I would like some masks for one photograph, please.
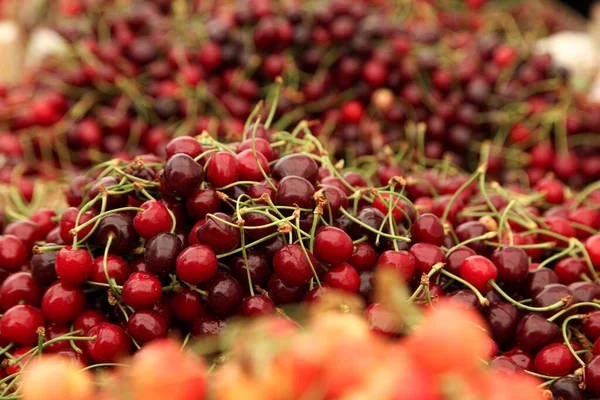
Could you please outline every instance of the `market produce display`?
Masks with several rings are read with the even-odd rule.
[[[48,13],[49,24],[66,39],[67,50],[42,62],[22,84],[0,89],[0,178],[3,209],[0,215],[0,398],[13,399],[555,399],[572,400],[600,398],[600,109],[550,57],[535,50],[535,40],[563,28],[555,13],[531,19],[535,6],[500,7],[473,0],[448,4],[341,1],[318,5],[258,1],[241,4],[174,1],[58,2]]]

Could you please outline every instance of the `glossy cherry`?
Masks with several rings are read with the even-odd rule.
[[[218,260],[215,253],[209,246],[198,244],[186,248],[179,254],[176,260],[176,272],[179,278],[188,283],[192,284],[196,284],[210,280],[217,273],[218,267]]]
[[[86,301],[84,291],[80,288],[73,288],[61,282],[57,282],[49,287],[43,296],[42,301],[42,311],[46,319],[51,322],[66,324],[72,321],[86,308]]]
[[[217,213],[220,209],[221,202],[218,196],[216,190],[212,188],[207,188],[203,189],[199,189],[186,198],[185,206],[188,213],[195,221],[204,219],[208,213]]]
[[[576,364],[575,358],[567,346],[561,343],[554,343],[546,346],[541,349],[536,356],[534,362],[536,372],[543,375],[554,376],[562,376],[566,375],[572,371]]]
[[[229,185],[237,181],[240,171],[239,163],[235,155],[227,151],[220,151],[212,156],[209,161],[206,168],[206,179],[215,187],[221,187]]]
[[[8,340],[24,346],[36,344],[39,336],[38,329],[44,327],[44,316],[38,308],[25,304],[20,305],[15,305],[6,311],[0,320],[0,334]]]
[[[485,309],[485,316],[492,336],[500,348],[506,349],[511,346],[514,339],[514,335],[520,318],[519,312],[515,306],[507,302],[495,302]]]
[[[266,288],[267,283],[272,274],[270,266],[264,255],[257,251],[251,250],[246,253],[246,259],[242,256],[238,256],[231,259],[229,263],[231,273],[242,285],[245,288],[249,287],[250,283],[248,280],[248,270],[253,287],[257,285],[261,287]]]
[[[284,246],[275,253],[273,260],[273,266],[275,271],[279,277],[286,285],[293,286],[301,286],[309,282],[314,276],[314,270],[317,270],[318,264],[311,252],[307,249],[303,249],[299,244],[290,244]]]
[[[88,251],[84,249],[77,249],[73,250],[71,246],[67,246],[58,251],[56,258],[55,267],[56,273],[59,279],[66,284],[72,286],[78,286],[82,284],[91,277],[93,269],[93,261],[92,257]]]
[[[498,280],[505,283],[513,286],[518,285],[526,279],[529,271],[528,257],[524,250],[513,246],[504,246],[496,249],[492,255],[492,260],[498,271]]]
[[[18,271],[28,258],[28,252],[22,240],[15,236],[11,235],[0,236],[0,263],[3,269],[10,271]]]
[[[87,354],[95,363],[113,363],[119,361],[130,353],[131,349],[131,342],[125,331],[116,325],[106,322],[102,322],[92,327],[86,334],[91,337],[95,337],[95,340],[85,342],[84,347]]]
[[[42,295],[42,290],[39,284],[34,279],[30,273],[26,272],[18,272],[8,276],[2,283],[0,287],[0,306],[3,310],[7,310],[18,304],[26,304],[39,307]]]
[[[172,294],[170,300],[170,307],[175,317],[181,321],[190,324],[199,318],[206,315],[206,312],[202,303],[201,298],[199,293],[189,288],[184,288],[181,292]]]
[[[274,199],[275,203],[281,206],[295,207],[296,205],[301,208],[307,208],[312,209],[315,204],[313,197],[315,190],[314,186],[307,180],[299,176],[287,176],[279,181],[278,190]]]
[[[358,271],[366,270],[370,270],[376,265],[377,261],[377,254],[374,249],[370,244],[365,242],[361,242],[356,245],[352,254],[348,262],[351,265]]]
[[[461,263],[460,270],[460,276],[475,287],[477,289],[484,292],[490,289],[488,285],[490,280],[495,280],[498,275],[498,271],[493,262],[482,256],[476,255],[467,258]]]
[[[159,277],[167,276],[175,271],[176,267],[176,260],[179,254],[183,251],[184,247],[182,242],[177,235],[169,233],[160,233],[149,240],[146,244],[144,252],[144,260],[150,271]]]
[[[449,272],[456,275],[460,275],[460,266],[465,259],[476,254],[474,250],[470,248],[465,246],[461,246],[454,251],[448,256],[446,258],[446,264],[444,268]]]
[[[279,277],[275,272],[269,280],[267,285],[269,294],[271,298],[275,304],[280,305],[291,303],[296,303],[300,301],[303,297],[305,293],[305,290],[303,286],[290,286],[285,284]]]
[[[433,214],[429,213],[425,213],[420,215],[414,222],[411,227],[411,238],[413,242],[423,242],[432,244],[436,246],[440,246],[443,244],[444,236],[444,230],[441,222],[439,218]]]
[[[145,210],[143,211],[138,211],[133,220],[133,224],[137,233],[144,239],[148,240],[160,233],[168,232],[172,229],[173,222],[166,206],[158,200],[150,200],[145,202],[139,207]]]
[[[348,234],[339,228],[333,227],[323,227],[318,230],[315,236],[314,242],[313,253],[315,257],[318,260],[328,264],[338,264],[346,262],[351,256],[353,252],[353,245],[352,240]]]
[[[164,319],[157,313],[151,310],[138,310],[131,315],[127,323],[127,333],[135,340],[139,343],[146,343],[153,340],[167,336],[168,327]]]
[[[275,310],[275,305],[271,299],[263,295],[253,295],[245,298],[240,306],[240,310],[243,315],[247,317],[256,317],[264,315],[272,314]]]
[[[93,309],[89,309],[84,311],[78,315],[73,324],[74,330],[81,330],[84,335],[93,327],[98,324],[102,322],[107,322],[106,316],[102,312]]]
[[[537,313],[529,313],[521,319],[516,331],[516,343],[526,351],[535,352],[551,342],[559,335],[560,329],[556,324],[547,320],[541,315]]]
[[[318,175],[318,166],[315,160],[306,154],[291,154],[285,156],[278,160],[273,167],[272,173],[273,177],[279,181],[288,176],[294,176],[304,178],[312,184],[316,183]]]
[[[358,273],[350,264],[343,262],[345,263],[338,264],[329,269],[324,276],[324,282],[333,288],[353,293],[359,292],[360,284],[360,278]]]
[[[395,271],[402,282],[409,283],[415,275],[416,265],[415,257],[409,252],[402,250],[399,251],[389,250],[381,254],[377,262],[377,269],[387,269]]]
[[[106,261],[106,272],[104,266],[104,256],[99,256],[93,260],[92,268],[92,272],[90,280],[94,282],[104,283],[108,283],[106,275],[107,276],[114,279],[117,285],[123,285],[129,276],[130,272],[129,264],[122,258],[116,255],[108,254]]]
[[[422,243],[417,243],[412,246],[409,251],[415,260],[416,272],[420,275],[429,273],[435,264],[445,261],[445,256],[441,248],[435,245],[429,243],[421,242]]]
[[[254,153],[251,149],[246,149],[237,154],[237,161],[239,165],[239,179],[246,181],[260,181],[270,174],[270,168],[269,161],[263,153],[259,152]]]
[[[233,224],[231,217],[226,214],[218,212],[214,214],[214,217],[208,216],[204,224],[199,227],[197,231],[197,236],[199,243],[204,244],[208,246],[217,253],[226,253],[236,248],[240,242],[240,232],[238,228],[229,224]]]
[[[149,308],[153,306],[160,298],[162,294],[162,286],[159,280],[153,275],[149,273],[139,272],[133,272],[123,285],[121,293],[123,302],[134,309]]]
[[[234,312],[241,304],[244,296],[241,284],[232,276],[228,274],[218,274],[208,282],[208,293],[207,302],[210,309],[215,315],[227,316]]]
[[[186,197],[192,194],[197,190],[204,180],[204,170],[193,158],[186,154],[182,153],[177,153],[170,158],[165,165],[163,179],[167,188],[175,194],[179,196]]]

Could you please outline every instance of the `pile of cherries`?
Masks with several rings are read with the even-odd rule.
[[[287,86],[277,107],[278,128],[291,130],[302,120],[314,120],[313,130],[337,157],[351,160],[379,153],[387,143],[395,150],[413,149],[429,159],[450,159],[464,169],[475,169],[485,139],[494,139],[487,171],[503,181],[525,180],[534,186],[549,170],[576,189],[600,178],[599,144],[592,138],[600,132],[599,107],[577,97],[564,72],[552,65],[550,57],[532,53],[530,44],[511,41],[516,34],[503,21],[515,19],[522,30],[530,32],[527,21],[539,20],[538,10],[519,7],[504,13],[481,1],[467,2],[468,8],[448,9],[421,0],[402,10],[390,3],[374,4],[364,1],[333,0],[316,9],[295,3],[280,6],[268,0],[256,0],[241,4],[217,3],[209,9],[201,2],[190,2],[187,10],[168,0],[136,1],[124,8],[118,1],[61,1],[61,12],[71,18],[57,18],[56,27],[70,45],[70,51],[32,71],[28,80],[19,86],[0,89],[0,152],[2,159],[0,182],[21,181],[23,198],[31,199],[31,184],[20,175],[62,176],[73,167],[81,169],[111,158],[153,153],[164,157],[168,141],[175,136],[200,134],[206,129],[218,138],[238,141],[256,102],[266,94],[277,76],[282,76]],[[562,28],[558,23],[548,20],[547,32]],[[527,175],[514,173],[516,168],[526,168]],[[26,168],[13,168],[24,162]]]
[[[264,123],[247,121],[239,142],[225,144],[205,134],[195,138],[184,136],[173,139],[165,146],[166,158],[146,154],[130,160],[113,159],[97,165],[73,180],[65,195],[69,207],[59,215],[45,208],[6,225],[0,238],[0,263],[2,267],[0,335],[4,387],[1,395],[11,394],[22,367],[42,353],[58,353],[98,368],[110,366],[146,343],[167,336],[179,336],[185,341],[220,334],[232,318],[276,314],[287,319],[294,315],[294,304],[314,305],[325,299],[344,312],[349,306],[346,297],[327,296],[340,292],[360,298],[371,329],[393,340],[402,334],[401,326],[391,324],[385,306],[373,298],[376,271],[389,270],[412,289],[409,301],[425,308],[446,296],[482,313],[490,336],[489,364],[507,374],[530,374],[543,378],[557,398],[585,398],[586,393],[600,395],[600,280],[596,269],[600,269],[600,187],[596,182],[579,192],[569,191],[560,180],[548,176],[529,192],[516,185],[503,187],[486,176],[487,159],[470,175],[444,163],[429,167],[412,164],[412,174],[404,178],[401,167],[382,164],[371,178],[334,164],[306,121],[290,132],[272,129],[270,116]]]

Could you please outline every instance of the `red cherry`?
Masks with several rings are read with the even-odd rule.
[[[207,180],[215,187],[223,187],[231,184],[237,181],[240,173],[240,168],[235,155],[227,151],[222,151],[213,155],[210,159],[206,168]]]
[[[107,261],[106,260],[107,268],[106,268],[109,277],[114,279],[117,285],[123,285],[129,276],[130,274],[130,268],[128,263],[122,258],[116,255],[108,254]],[[104,256],[99,256],[93,260],[92,269],[91,281],[101,283],[108,283],[107,280],[104,268]]]
[[[566,257],[562,259],[555,265],[554,270],[561,284],[568,285],[572,283],[581,281],[581,275],[590,275],[589,269],[585,261],[581,259],[577,259],[572,257]]]
[[[415,257],[409,252],[402,250],[398,251],[390,250],[381,254],[377,263],[377,269],[389,269],[395,271],[398,275],[402,282],[407,283],[413,279],[416,269]]]
[[[188,288],[185,288],[180,293],[172,294],[170,301],[170,306],[175,316],[182,321],[191,324],[201,317],[207,314],[201,301],[199,293]]]
[[[70,244],[73,242],[73,237],[70,232],[74,227],[75,229],[76,220],[79,210],[74,207],[70,207],[62,214],[59,225],[60,229],[60,236],[65,243]],[[92,224],[80,230],[77,234],[78,239],[82,239],[88,235],[94,225]],[[90,212],[84,212],[80,217],[78,225],[81,225],[93,218],[93,214]]]
[[[600,268],[600,235],[593,235],[586,240],[585,244],[585,248],[595,268]]]
[[[51,323],[46,326],[45,330],[45,334],[44,343],[64,335],[70,333],[70,326],[66,324],[61,324]],[[70,348],[69,340],[60,340],[44,347],[44,352],[55,353]]]
[[[42,236],[46,236],[51,230],[55,228],[56,224],[54,221],[56,214],[53,210],[47,208],[43,208],[36,211],[28,218],[39,226],[38,230]]]
[[[10,275],[6,278],[0,287],[0,306],[3,310],[7,310],[12,307],[18,304],[27,304],[39,307],[42,295],[42,290],[37,282],[33,278],[30,272],[19,272]]]
[[[254,295],[244,299],[240,308],[242,314],[247,317],[256,317],[264,315],[272,314],[275,310],[275,305],[272,300],[265,296],[261,295]]]
[[[268,161],[274,161],[275,157],[274,151],[270,144],[266,139],[260,138],[253,139],[247,139],[240,143],[236,150],[238,154],[246,150],[252,150],[254,142],[254,149],[258,152],[262,154]]]
[[[441,248],[429,243],[416,243],[409,250],[410,254],[414,257],[417,273],[420,275],[429,273],[435,264],[445,261],[445,256]]]
[[[561,343],[553,343],[542,348],[535,357],[534,363],[536,372],[543,375],[556,376],[562,376],[566,375],[572,371],[576,364],[576,360],[567,346]]]
[[[94,362],[99,363],[111,363],[120,361],[120,359],[128,355],[131,350],[131,342],[124,330],[115,325],[106,322],[102,322],[92,327],[86,335],[97,338],[92,341],[86,341],[84,345],[85,351]]]
[[[357,244],[348,262],[351,265],[358,271],[369,270],[373,268],[377,262],[377,254],[374,249],[373,246],[366,242],[362,242]]]
[[[15,236],[11,235],[0,236],[0,264],[3,269],[9,271],[18,271],[28,258],[28,252],[22,240]]]
[[[44,327],[44,316],[39,309],[29,305],[23,304],[12,307],[6,311],[0,320],[0,334],[8,340],[16,343],[20,345],[32,345],[37,343],[38,339],[38,329]]]
[[[82,289],[70,287],[61,282],[57,282],[48,288],[42,299],[42,311],[47,320],[57,323],[67,323],[72,321],[85,309],[86,303],[85,295]]]
[[[360,102],[356,100],[352,100],[342,105],[341,112],[343,120],[347,122],[356,124],[360,122],[363,116],[364,110],[364,106]]]
[[[579,208],[567,214],[569,221],[577,223],[588,227],[594,230],[600,230],[600,214],[597,210],[593,210],[585,208]],[[578,239],[584,240],[590,237],[591,233],[585,230],[575,227]]]
[[[372,206],[380,211],[385,215],[387,215],[389,211],[389,203],[392,202],[392,214],[396,223],[400,223],[404,218],[403,210],[404,210],[403,204],[398,196],[393,196],[389,194],[383,194],[379,195],[385,200],[385,202],[380,199],[379,196],[375,197]]]
[[[153,275],[149,273],[137,272],[133,272],[129,277],[122,287],[122,298],[123,302],[134,309],[147,308],[151,307],[161,298],[162,292],[162,286],[159,280]]]
[[[199,156],[202,152],[202,147],[200,143],[195,139],[191,137],[187,136],[182,136],[171,139],[167,144],[165,148],[167,157],[168,160],[176,154],[183,153],[188,155],[193,158]]]
[[[173,221],[166,206],[159,201],[155,200],[145,201],[140,207],[145,211],[138,211],[133,220],[135,230],[144,239],[148,240],[160,233],[169,232],[173,225]]]
[[[256,159],[255,155],[251,149],[241,151],[237,156],[237,160],[239,165],[239,179],[245,181],[260,181],[264,179],[264,176],[261,171],[261,167],[267,176],[270,172],[270,166],[268,160],[263,153],[259,152],[256,153]]]
[[[360,278],[356,270],[349,264],[344,262],[331,268],[325,273],[324,278],[325,283],[329,285],[330,287],[354,293],[358,292],[360,285]]]
[[[98,310],[91,309],[84,311],[78,315],[73,324],[74,330],[81,330],[85,336],[89,330],[94,326],[102,322],[107,322],[106,316]]]
[[[460,270],[460,276],[480,291],[484,292],[488,290],[488,281],[497,279],[498,271],[495,265],[488,259],[482,256],[476,255],[467,258],[461,263]]]
[[[323,227],[318,230],[315,236],[314,242],[313,253],[318,260],[328,264],[338,264],[346,262],[351,257],[353,250],[353,245],[351,237],[347,233],[340,229],[335,227]]]
[[[13,365],[7,366],[4,370],[6,373],[6,375],[12,375],[17,373],[21,371],[23,365],[26,365],[31,358],[37,356],[37,352],[30,352],[33,348],[30,346],[24,346],[12,352],[13,357],[18,358],[25,356],[21,360],[21,362]],[[28,353],[28,355],[24,355]]]
[[[79,249],[73,250],[71,246],[67,246],[58,251],[55,264],[56,273],[60,280],[66,284],[75,287],[80,285],[89,279],[92,273],[92,267],[93,259],[87,250],[83,249]]]
[[[201,244],[196,244],[184,249],[179,255],[176,260],[176,271],[179,278],[188,283],[192,284],[196,284],[207,281],[216,275],[218,268],[218,260],[214,251],[208,246]]]
[[[157,313],[151,310],[138,310],[132,314],[127,323],[127,331],[133,339],[140,343],[145,343],[159,338],[166,337],[168,329],[168,327],[164,319]]]
[[[281,280],[288,286],[301,286],[309,282],[314,276],[313,269],[318,270],[318,264],[311,252],[307,249],[303,250],[301,246],[297,244],[289,244],[282,247],[274,254],[273,261],[273,268]]]
[[[555,179],[543,179],[536,184],[536,190],[540,191],[545,193],[545,198],[548,203],[555,204],[561,204],[564,200],[564,193],[565,187],[563,183]]]
[[[411,228],[411,239],[415,242],[423,242],[432,244],[438,246],[442,246],[444,239],[444,230],[441,222],[439,218],[433,214],[429,213],[425,213],[420,215],[412,225]]]

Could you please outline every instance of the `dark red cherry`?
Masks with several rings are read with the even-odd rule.
[[[337,289],[353,293],[359,292],[360,284],[360,277],[356,270],[349,264],[344,262],[334,266],[327,271],[324,276],[324,282],[331,287]]]
[[[133,272],[123,285],[121,294],[123,302],[134,309],[149,308],[153,306],[160,298],[162,294],[162,286],[159,280],[152,274],[140,272]]]
[[[341,190],[339,188],[328,185],[319,185],[315,188],[318,190],[322,190],[327,203],[324,207],[324,212],[323,216],[327,219],[337,217],[340,213],[340,208],[346,209],[348,206],[348,198],[346,194]]]
[[[92,236],[95,243],[102,248],[107,248],[110,239],[110,253],[121,254],[130,253],[137,244],[139,238],[135,230],[132,216],[125,212],[120,212],[107,215],[101,219]]]
[[[191,332],[194,337],[211,336],[216,336],[220,334],[226,328],[227,324],[225,320],[215,317],[211,316],[207,316],[199,319],[194,322]]]
[[[270,297],[276,305],[280,305],[299,302],[304,296],[305,290],[302,286],[289,286],[284,283],[279,277],[276,273],[271,276],[268,282],[268,290]]]
[[[160,233],[168,232],[172,229],[173,221],[166,206],[158,200],[151,200],[146,202],[139,206],[145,211],[138,211],[133,220],[133,224],[137,233],[144,239],[148,240]]]
[[[600,299],[600,285],[590,282],[581,281],[579,282],[575,282],[567,286],[573,294],[574,300],[575,303],[586,302],[592,302],[597,299]],[[580,307],[579,313],[588,309],[584,307]]]
[[[277,228],[276,226],[261,227],[268,224],[270,224],[274,221],[266,215],[250,211],[242,216],[244,220],[245,233],[250,237],[257,240],[265,237],[271,234],[276,232]],[[254,229],[252,227],[260,227],[262,228]]]
[[[244,299],[240,308],[242,314],[247,317],[256,317],[264,315],[272,314],[275,310],[275,305],[271,299],[263,295],[254,295]]]
[[[71,246],[67,246],[58,251],[55,264],[56,273],[60,280],[66,284],[74,287],[82,284],[90,278],[93,268],[93,261],[92,257],[88,251],[84,249],[77,249],[73,250]]]
[[[491,359],[489,364],[492,369],[498,373],[510,376],[516,376],[522,374],[524,374],[524,370],[516,364],[513,360],[508,357],[504,355],[500,355],[495,357]]]
[[[125,331],[116,325],[105,322],[101,322],[93,327],[88,331],[87,335],[96,339],[92,341],[85,341],[84,347],[87,354],[95,363],[112,363],[120,361],[124,357],[130,354],[131,348],[131,342]]]
[[[589,313],[583,321],[582,326],[583,331],[589,340],[594,341],[600,337],[600,311],[596,310]]]
[[[2,283],[0,287],[0,306],[3,310],[7,310],[12,307],[18,304],[26,304],[39,307],[42,295],[42,290],[39,284],[34,279],[30,273],[26,272],[18,272],[8,276]]]
[[[537,313],[530,313],[523,317],[517,326],[516,335],[516,343],[525,350],[534,353],[547,344],[551,343],[559,334],[560,330],[558,326],[544,318],[543,316]]]
[[[119,182],[115,177],[109,176],[101,178],[93,183],[88,190],[87,196],[90,200],[94,200],[97,196],[101,196],[94,202],[94,208],[99,211],[100,211],[102,207],[101,193],[106,192],[106,203],[105,210],[110,210],[120,208],[126,206],[128,202],[128,196],[125,194],[114,194],[110,192],[119,192],[118,188]]]
[[[144,260],[150,271],[154,274],[159,277],[167,276],[175,271],[176,267],[176,260],[178,256],[183,250],[184,247],[182,242],[177,235],[169,233],[160,233],[149,240],[146,244],[144,252]]]
[[[27,220],[18,220],[7,225],[4,230],[4,235],[10,235],[14,236],[18,238],[22,241],[26,248],[27,254],[31,255],[31,250],[37,241],[41,241],[44,237],[39,225],[31,221]]]
[[[204,224],[200,226],[197,232],[197,237],[199,242],[208,246],[217,253],[226,253],[236,248],[240,242],[240,230],[237,228],[229,225],[233,223],[231,217],[221,212],[213,214],[214,217],[209,216]]]
[[[74,330],[81,330],[85,336],[89,330],[94,326],[102,322],[107,322],[106,316],[98,310],[91,309],[84,311],[78,315],[73,324]]]
[[[199,318],[206,315],[206,312],[202,303],[199,293],[189,288],[184,288],[181,292],[173,294],[170,299],[170,307],[176,318],[185,323],[191,324]]]
[[[288,286],[301,286],[309,282],[314,276],[315,272],[320,268],[311,252],[307,249],[303,249],[299,244],[290,244],[284,246],[277,251],[273,258],[273,267],[279,278]]]
[[[265,288],[271,275],[271,270],[268,262],[263,254],[257,251],[249,250],[246,255],[246,260],[243,256],[233,257],[229,263],[231,273],[242,285],[245,288],[249,287],[250,283],[248,280],[248,270],[253,287],[257,285]]]
[[[41,286],[48,286],[58,279],[55,270],[55,266],[57,255],[57,250],[44,250],[41,254],[34,255],[31,259],[31,274],[35,281]]]
[[[274,166],[272,172],[274,178],[280,181],[284,178],[290,176],[294,176],[304,178],[312,184],[316,183],[318,176],[318,166],[315,160],[306,154],[291,154],[280,158]]]
[[[28,251],[22,240],[15,236],[11,235],[0,236],[0,264],[4,270],[11,271],[18,271],[28,258]]]
[[[445,261],[445,256],[440,247],[429,243],[417,243],[412,246],[409,251],[414,258],[415,259],[416,271],[418,275],[427,274],[435,264]]]
[[[42,311],[46,319],[51,322],[64,324],[72,321],[86,308],[86,301],[83,289],[70,287],[61,282],[57,282],[49,287],[42,298]]]
[[[566,285],[583,280],[582,279],[582,275],[589,277],[590,273],[588,266],[584,260],[576,258],[570,257],[565,257],[555,264],[554,271],[560,283]]]
[[[362,242],[357,244],[354,248],[354,250],[348,262],[351,265],[358,271],[366,270],[370,270],[376,265],[377,261],[377,254],[372,246],[366,242]]]
[[[42,313],[38,308],[25,304],[13,306],[5,312],[0,320],[0,334],[9,341],[25,346],[36,344],[39,336],[38,329],[44,327],[44,317]]]
[[[465,241],[482,235],[489,232],[489,230],[483,223],[475,221],[461,223],[456,229],[456,234],[458,239],[461,243]],[[483,239],[470,243],[466,245],[471,248],[477,252],[477,254],[486,254],[487,250],[486,246]]]
[[[313,253],[318,260],[328,264],[338,264],[346,262],[352,254],[353,250],[353,245],[352,240],[348,234],[339,228],[333,227],[323,227],[318,230],[315,236],[314,242]]]
[[[127,331],[131,337],[139,343],[145,343],[159,338],[166,337],[168,329],[168,327],[164,319],[157,312],[150,310],[138,310],[131,315],[127,323]]]
[[[70,331],[70,326],[66,324],[61,324],[51,323],[46,325],[45,332],[45,338],[44,342],[47,342],[51,340],[69,333]],[[44,351],[50,353],[56,353],[60,351],[71,347],[68,340],[60,340],[44,347]]]
[[[187,136],[182,136],[171,139],[168,143],[165,148],[167,157],[169,159],[175,155],[181,153],[186,154],[193,158],[199,156],[202,152],[202,147],[200,143],[195,139],[191,137]]]
[[[107,276],[114,279],[117,285],[121,285],[125,283],[130,274],[129,264],[122,258],[116,255],[108,254],[106,261],[106,270],[104,266],[104,256],[100,256],[94,259],[92,266],[91,282],[108,283],[106,275]]]
[[[367,235],[371,244],[375,244],[377,236],[377,233],[381,227],[385,217],[383,213],[375,208],[371,207],[365,207],[356,214],[356,219],[362,223],[360,224],[354,221],[351,222],[348,227],[348,232],[352,238],[356,240],[361,238],[363,235]],[[366,229],[363,225],[367,226],[372,229]]]
[[[498,271],[498,280],[511,285],[517,285],[526,280],[529,270],[528,255],[520,248],[512,246],[504,246],[496,249],[492,255],[492,260]]]
[[[555,399],[570,400],[584,400],[586,399],[584,391],[580,388],[578,383],[575,378],[569,377],[562,377],[552,382],[553,383],[548,387]]]
[[[176,271],[179,278],[188,283],[193,284],[197,284],[208,281],[217,274],[218,266],[218,260],[215,253],[209,246],[198,244],[186,248],[179,254],[176,260]]]
[[[449,272],[456,275],[460,275],[460,266],[465,259],[476,254],[474,250],[470,248],[465,246],[461,246],[451,253],[446,259],[446,264],[444,268]]]
[[[558,284],[549,284],[534,297],[532,304],[535,307],[547,307],[561,301],[565,301],[567,307],[573,303],[573,294],[566,285]],[[548,317],[553,315],[562,309],[564,307],[559,307],[559,308],[543,313]],[[567,315],[575,313],[570,311]]]
[[[230,315],[241,305],[244,295],[242,286],[233,276],[226,274],[219,274],[208,282],[208,293],[207,302],[210,309],[215,315]]]
[[[219,198],[218,198],[216,190],[212,188],[208,188],[204,189],[199,189],[186,198],[185,206],[188,213],[193,219],[195,221],[205,218],[207,213],[215,213],[220,210],[221,203]]]
[[[425,213],[418,217],[411,227],[411,237],[414,242],[423,242],[432,244],[436,246],[440,246],[443,244],[444,236],[444,230],[441,222],[439,218],[433,214],[429,213]]]
[[[265,180],[261,180],[258,184],[251,185],[248,190],[248,195],[257,202],[262,204],[266,204],[264,200],[261,200],[261,196],[268,195],[270,199],[274,200],[276,192],[272,186]],[[270,181],[276,189],[278,186],[278,181],[274,179],[270,179]]]
[[[528,297],[534,297],[548,285],[551,284],[558,283],[559,279],[553,270],[545,267],[529,271],[526,282],[526,293]]]
[[[528,353],[519,347],[515,347],[511,349],[502,354],[508,357],[519,366],[525,370],[529,370],[529,371],[533,370],[534,366],[533,361],[533,357]]]
[[[495,302],[485,309],[485,314],[492,337],[496,342],[500,348],[506,349],[511,346],[514,339],[514,334],[520,318],[519,312],[514,305],[507,302]]]
[[[275,196],[274,202],[281,206],[295,207],[296,205],[302,208],[312,209],[315,204],[313,197],[315,189],[309,181],[299,176],[287,176],[279,181],[278,190]]]
[[[192,158],[188,154],[178,153],[169,159],[165,165],[163,178],[166,187],[176,195],[186,197],[194,193],[200,186],[204,180],[204,169]]]

